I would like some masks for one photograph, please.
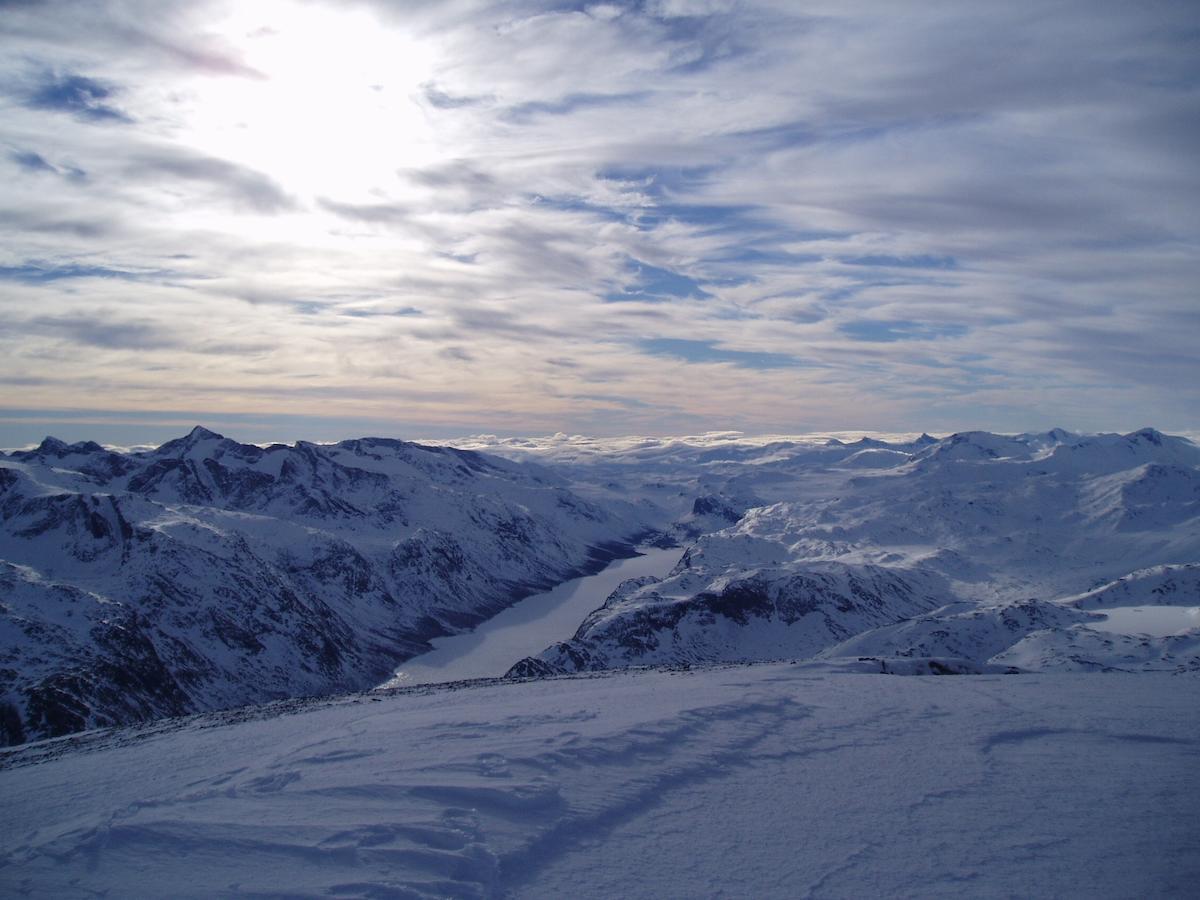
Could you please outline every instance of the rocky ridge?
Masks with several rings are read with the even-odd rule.
[[[369,437],[335,444],[245,445],[200,428],[148,452],[116,452],[91,442],[68,444],[49,437],[36,449],[0,454],[0,744],[92,728],[282,698],[367,688],[387,677],[398,662],[427,649],[429,638],[466,629],[525,595],[604,564],[646,526],[635,507],[585,500],[548,469],[472,452]]]

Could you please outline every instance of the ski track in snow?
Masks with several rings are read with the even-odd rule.
[[[204,716],[0,753],[0,789],[9,812],[0,826],[0,893],[17,896],[688,897],[1017,896],[1191,896],[1200,878],[1196,808],[1200,795],[1200,681],[1189,676],[1043,675],[914,678],[805,672],[803,667],[775,664],[678,672],[653,672],[361,695],[238,717]]]

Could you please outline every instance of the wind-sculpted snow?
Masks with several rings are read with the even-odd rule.
[[[820,673],[810,666],[776,664],[388,692],[214,714],[68,738],[0,752],[0,893],[16,896],[205,897],[219,896],[464,898],[863,897],[1185,897],[1200,883],[1194,811],[1200,799],[1200,681],[1192,677],[1041,675],[916,678]]]
[[[1096,632],[1098,601],[1071,598],[1118,578],[1127,605],[1160,603],[1169,590],[1197,605],[1195,563],[1200,557],[1200,447],[1149,429],[1122,435],[1077,436],[1058,429],[1044,434],[1007,436],[973,432],[892,445],[876,440],[748,449],[738,462],[710,468],[703,511],[722,510],[721,497],[756,495],[774,501],[744,510],[736,523],[697,538],[667,578],[624,586],[584,622],[574,637],[514,666],[513,675],[548,674],[640,665],[844,656],[958,658],[983,666],[1131,670],[1200,668],[1200,634],[1126,637]],[[1130,573],[1162,565],[1155,575]],[[747,463],[759,449],[768,456]]]
[[[198,428],[186,437],[146,452],[116,453],[93,443],[65,444],[50,438],[35,449],[0,456],[0,743],[237,704],[368,687],[384,679],[396,663],[428,648],[427,638],[468,628],[524,595],[595,567],[644,526],[632,507],[585,501],[547,470],[470,452],[378,439],[349,440],[336,445],[246,446]]]

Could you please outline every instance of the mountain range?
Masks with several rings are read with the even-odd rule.
[[[1123,435],[1074,435],[1057,428],[1047,433],[1010,436],[973,432],[894,445],[869,439],[804,447],[772,445],[706,460],[712,490],[679,525],[717,513],[728,520],[720,529],[695,537],[670,575],[626,582],[567,639],[513,666],[513,676],[536,676],[644,665],[687,665],[786,659],[822,660],[888,671],[911,670],[913,659],[931,661],[943,671],[1030,670],[1200,670],[1200,621],[1185,620],[1169,633],[1121,633],[1106,629],[1105,607],[1200,607],[1200,447],[1149,428]]]
[[[638,541],[680,546],[680,561],[666,576],[626,580],[569,636],[533,657],[513,661],[510,676],[523,679],[622,668],[799,660],[812,667],[898,673],[1200,670],[1200,623],[1187,617],[1200,603],[1200,447],[1150,429],[1106,435],[965,433],[908,440],[641,440],[588,446],[496,442],[489,453],[369,437],[332,444],[247,445],[199,428],[158,448],[126,451],[48,438],[35,448],[0,454],[0,743],[11,744],[99,727],[278,700],[369,689],[385,681],[398,664],[429,649],[431,638],[468,630],[519,599],[631,553]],[[1135,612],[1146,627],[1115,627]]]
[[[371,438],[333,444],[245,445],[200,428],[150,451],[120,452],[89,442],[67,444],[49,437],[34,449],[0,455],[0,743],[13,743],[92,728],[290,697],[366,689],[384,680],[398,662],[429,649],[428,639],[469,628],[520,598],[631,552],[628,544],[646,529],[645,514],[629,504],[591,502],[571,491],[563,478],[542,467],[468,451]]]

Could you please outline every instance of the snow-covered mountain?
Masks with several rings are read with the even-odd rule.
[[[1200,667],[1200,636],[1187,618],[1137,634],[1109,627],[1130,607],[1200,607],[1200,447],[1147,429],[1124,435],[1078,436],[1064,431],[1008,436],[978,432],[898,440],[641,440],[607,451],[541,453],[498,448],[522,459],[379,439],[256,447],[199,428],[156,449],[129,453],[48,439],[32,450],[0,454],[0,740],[7,742],[168,715],[367,687],[386,678],[398,662],[428,649],[429,638],[470,628],[520,597],[595,567],[652,526],[663,526],[687,548],[669,576],[625,582],[565,641],[513,666],[513,675],[539,675],[641,665],[819,658],[831,666],[874,659],[884,669],[966,671],[1021,669],[1183,669]]]
[[[284,696],[294,699],[0,748],[0,790],[14,813],[0,820],[0,884],[16,895],[558,897],[962,895],[1185,896],[1200,875],[1194,850],[1200,658],[1200,448],[1149,430],[1116,436],[962,434],[900,441],[648,441],[571,460],[524,452],[522,461],[383,440],[251,448],[201,430],[156,450],[129,454],[55,442],[0,458],[0,724],[8,740]],[[376,683],[428,637],[475,622],[519,594],[588,567],[651,523],[686,541],[671,573],[625,581],[570,639],[514,666],[513,676],[606,671],[559,678],[488,679],[313,699],[295,697]],[[962,678],[888,678],[881,674],[972,674]],[[695,667],[689,665],[785,659],[802,661]]]
[[[821,657],[936,658],[977,667],[1171,669],[1200,668],[1200,631],[1130,636],[1104,630],[1105,615],[1091,612],[1119,593],[1121,606],[1196,605],[1200,551],[1200,447],[1149,429],[1122,435],[1077,436],[1057,429],[1047,433],[1007,436],[973,432],[896,444],[867,440],[811,446],[771,446],[731,459],[703,512],[720,508],[720,497],[755,495],[770,501],[748,509],[732,524],[697,539],[668,577],[625,583],[583,623],[574,637],[514,666],[512,674],[525,676],[642,665]]]
[[[468,628],[522,596],[602,564],[646,527],[632,505],[589,501],[572,492],[561,478],[541,467],[477,453],[381,439],[348,440],[334,445],[247,446],[200,428],[148,452],[115,452],[88,441],[70,445],[49,437],[36,449],[0,455],[0,744],[99,726],[288,697],[366,688],[386,678],[396,663],[428,648],[428,638]]]

